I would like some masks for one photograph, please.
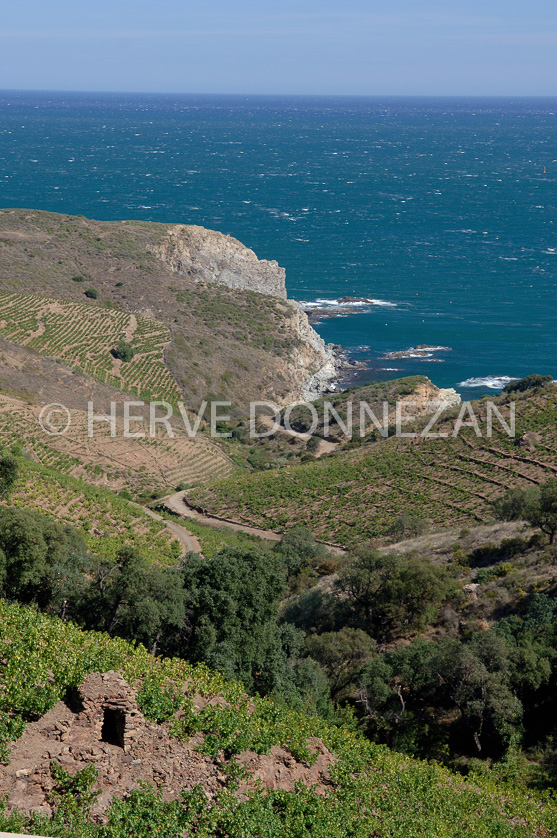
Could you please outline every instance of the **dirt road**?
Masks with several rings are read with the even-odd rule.
[[[239,524],[212,516],[203,514],[198,512],[187,505],[184,492],[178,492],[161,501],[167,509],[183,518],[195,520],[208,526],[217,527],[225,527],[232,530],[244,532],[269,541],[280,541],[282,536],[276,533],[244,525]]]
[[[183,554],[191,552],[201,553],[201,548],[199,540],[195,536],[190,533],[183,527],[164,518],[154,511],[146,507],[139,507],[148,515],[155,520],[162,521],[170,532],[180,540],[184,548]]]
[[[232,530],[244,532],[250,534],[267,541],[277,542],[281,540],[282,534],[245,525],[240,524],[213,516],[200,513],[188,506],[185,496],[185,492],[177,492],[161,501],[167,509],[183,518],[188,519],[195,520],[206,525],[214,527],[225,527]],[[346,551],[341,548],[329,545],[325,545],[332,554],[337,555],[344,555]]]

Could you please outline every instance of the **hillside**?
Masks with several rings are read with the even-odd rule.
[[[4,446],[23,445],[28,455],[41,464],[54,467],[60,472],[80,478],[89,483],[119,491],[124,489],[139,497],[165,493],[179,485],[190,486],[231,474],[233,466],[225,450],[210,439],[200,434],[194,439],[190,439],[178,422],[174,423],[174,438],[168,438],[162,428],[158,428],[156,436],[150,436],[148,411],[143,421],[134,423],[133,432],[144,434],[143,438],[125,438],[124,433],[123,408],[124,396],[118,392],[111,393],[117,411],[116,436],[112,438],[110,426],[106,423],[96,424],[94,435],[88,436],[88,419],[86,410],[74,408],[74,399],[64,398],[64,391],[60,392],[65,405],[71,407],[71,425],[66,433],[58,436],[45,434],[40,425],[41,404],[0,393],[0,441]],[[109,410],[109,402],[105,403],[99,387],[95,404]],[[82,386],[79,391],[85,398],[89,395]]]
[[[129,222],[95,222],[88,219],[26,210],[0,210],[0,444],[23,444],[30,456],[65,473],[117,491],[125,489],[138,496],[166,493],[178,486],[189,487],[231,475],[234,466],[227,448],[209,438],[205,414],[195,440],[188,437],[179,413],[172,423],[175,439],[168,440],[163,426],[151,439],[148,410],[133,428],[143,439],[126,439],[123,435],[123,405],[126,399],[163,400],[174,406],[184,401],[191,422],[203,399],[231,401],[233,414],[244,416],[250,399],[270,399],[280,405],[318,392],[335,373],[335,360],[298,307],[286,299],[284,272],[276,263],[257,259],[254,253],[230,237],[197,227]],[[43,404],[61,403],[71,410],[72,424],[65,435],[46,435],[38,424]],[[94,438],[87,435],[87,403],[93,401],[95,414],[107,414],[116,404],[117,436],[112,440],[108,425],[96,425]],[[134,349],[130,361],[117,358],[114,351],[122,338]]]
[[[425,421],[403,428],[406,433],[417,433],[415,438],[380,437],[375,433],[362,441],[356,440],[315,461],[286,467],[279,472],[263,472],[231,478],[188,492],[188,500],[193,505],[218,516],[263,528],[281,530],[295,524],[307,525],[317,538],[341,545],[356,544],[363,539],[385,537],[401,513],[413,513],[434,528],[451,525],[466,526],[488,522],[492,517],[491,503],[508,488],[536,485],[557,473],[557,389],[552,385],[542,390],[496,397],[494,401],[504,418],[509,421],[510,401],[516,401],[516,437],[509,437],[496,419],[493,423],[493,437],[487,437],[487,399],[474,403],[480,437],[473,427],[463,427],[453,436],[458,409],[447,411],[431,432],[449,434],[446,438],[429,439],[419,435]]]
[[[241,688],[204,668],[179,661],[152,658],[144,649],[88,632],[17,606],[0,602],[0,719],[1,745],[9,751],[12,737],[23,736],[12,750],[15,762],[0,769],[0,791],[11,795],[6,809],[0,805],[0,829],[66,836],[148,836],[160,831],[169,836],[195,835],[216,836],[311,836],[315,838],[386,838],[395,835],[456,836],[548,837],[557,824],[554,805],[535,793],[496,784],[488,777],[474,776],[467,780],[435,765],[411,759],[368,742],[347,726],[330,727],[317,719],[288,710],[266,699],[247,700]],[[182,802],[176,801],[176,791],[164,784],[166,766],[161,753],[153,776],[149,748],[156,739],[173,750],[175,774],[182,770],[183,761],[189,753]],[[122,744],[101,732],[103,695],[106,707],[119,707],[122,714],[133,712],[134,720]],[[141,772],[162,784],[161,797],[148,789],[132,791],[127,801],[117,800],[127,788],[127,766],[135,758]],[[72,782],[59,768],[49,777],[48,756],[42,757],[48,735],[52,743],[46,749],[71,776],[78,767],[94,766]],[[90,674],[116,670],[139,692],[127,691],[125,701],[118,696],[121,682],[115,673],[86,678]],[[86,816],[89,808],[109,821],[105,827]],[[21,770],[22,745],[30,750]],[[39,808],[33,818],[26,815],[33,804]],[[28,760],[32,752],[37,768]],[[13,810],[16,801],[24,811]],[[72,695],[82,697],[77,706]],[[103,791],[99,798],[89,792]]]
[[[55,520],[73,527],[83,536],[89,549],[97,555],[113,560],[125,544],[133,547],[151,561],[162,564],[174,564],[183,551],[179,542],[172,534],[163,521],[154,520],[141,507],[110,491],[63,474],[55,469],[21,459],[18,481],[10,500],[10,505],[52,516]],[[5,502],[0,502],[1,510]]]
[[[259,261],[253,252],[229,236],[192,226],[135,222],[105,222],[29,210],[4,210],[0,212],[0,288],[4,291],[0,313],[0,334],[15,342],[83,369],[102,382],[122,386],[132,392],[160,394],[174,400],[180,391],[186,404],[195,411],[203,398],[219,397],[230,400],[241,413],[250,399],[268,399],[284,405],[320,388],[335,374],[333,355],[310,326],[300,308],[286,299],[284,271],[275,262]],[[138,353],[122,380],[122,367],[111,358],[108,350],[121,333],[137,344]],[[94,290],[96,299],[85,293]],[[30,301],[29,293],[40,296]]]
[[[517,391],[463,405],[457,393],[418,375],[330,393],[339,362],[286,295],[284,271],[226,235],[186,225],[99,221],[25,210],[2,210],[0,214],[0,830],[83,838],[145,838],[154,834],[238,838],[389,838],[393,836],[546,838],[557,831],[557,814],[551,794],[557,774],[553,704],[557,679],[557,588],[554,516],[557,468],[557,386],[547,377],[517,382]],[[246,411],[250,400],[271,400],[280,410],[280,426],[262,440],[250,439]],[[151,433],[148,407],[133,406],[133,437],[125,434],[124,405],[129,399],[187,405],[185,411]],[[204,399],[233,402],[219,426],[230,438],[212,439],[205,415],[194,439],[186,431]],[[66,433],[50,434],[40,424],[56,402],[71,411]],[[106,422],[88,434],[87,406],[92,401],[95,415],[115,412],[114,435]],[[345,434],[351,403],[366,403],[363,425]],[[509,437],[496,415],[488,434],[490,400],[507,424],[516,407],[516,433]],[[318,414],[311,436],[307,405],[294,407],[287,423],[288,404],[308,399]],[[511,488],[512,515],[493,506]],[[403,437],[393,433],[398,407],[402,412]],[[268,431],[272,419],[259,415],[259,429]]]

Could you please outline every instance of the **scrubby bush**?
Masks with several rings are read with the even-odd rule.
[[[503,497],[494,503],[495,514],[502,520],[526,520],[533,526],[538,528],[549,537],[550,544],[552,544],[557,533],[557,478],[551,478],[538,487],[525,490],[515,488],[507,491]]]
[[[17,459],[13,454],[7,454],[0,457],[0,497],[4,499],[9,498],[16,484],[19,472],[19,467]]]
[[[422,629],[436,617],[442,603],[450,597],[454,588],[452,578],[446,568],[434,565],[428,557],[409,557],[403,554],[383,553],[365,544],[355,552],[355,556],[340,572],[336,587],[350,613],[349,622],[373,635],[405,633]]]
[[[507,393],[524,392],[528,390],[540,388],[553,381],[553,377],[550,375],[531,374],[521,379],[511,382],[505,386],[503,392]]]
[[[115,349],[112,350],[112,353],[115,358],[120,360],[123,362],[129,362],[133,359],[135,352],[133,345],[122,337],[119,341]]]
[[[314,454],[319,449],[320,443],[319,438],[315,436],[311,436],[308,440],[306,444],[306,448],[308,452]]]
[[[428,522],[419,516],[406,512],[404,512],[395,519],[388,532],[397,542],[407,538],[413,538],[425,534],[429,527]]]
[[[84,293],[87,298],[94,299],[94,300],[98,299],[99,294],[97,290],[94,288],[87,288]]]

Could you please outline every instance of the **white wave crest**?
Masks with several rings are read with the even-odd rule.
[[[325,308],[329,307],[334,308],[366,308],[370,306],[397,307],[396,303],[379,299],[369,298],[351,301],[341,301],[338,299],[331,299],[319,298],[313,301],[300,301],[300,305],[307,309],[316,308]]]
[[[456,386],[463,387],[468,387],[472,388],[485,387],[491,389],[503,389],[508,384],[513,381],[518,380],[516,377],[504,376],[487,376],[465,379],[467,380],[461,382]]]

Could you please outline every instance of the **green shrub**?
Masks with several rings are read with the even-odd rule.
[[[507,393],[522,392],[532,389],[540,388],[553,381],[553,376],[549,375],[531,374],[521,379],[511,382],[505,386],[503,392]]]
[[[133,359],[135,352],[133,345],[122,337],[119,341],[116,348],[112,352],[113,356],[123,362],[129,362]]]
[[[89,288],[84,291],[85,296],[91,299],[98,299],[99,294],[97,290],[94,288]]]

